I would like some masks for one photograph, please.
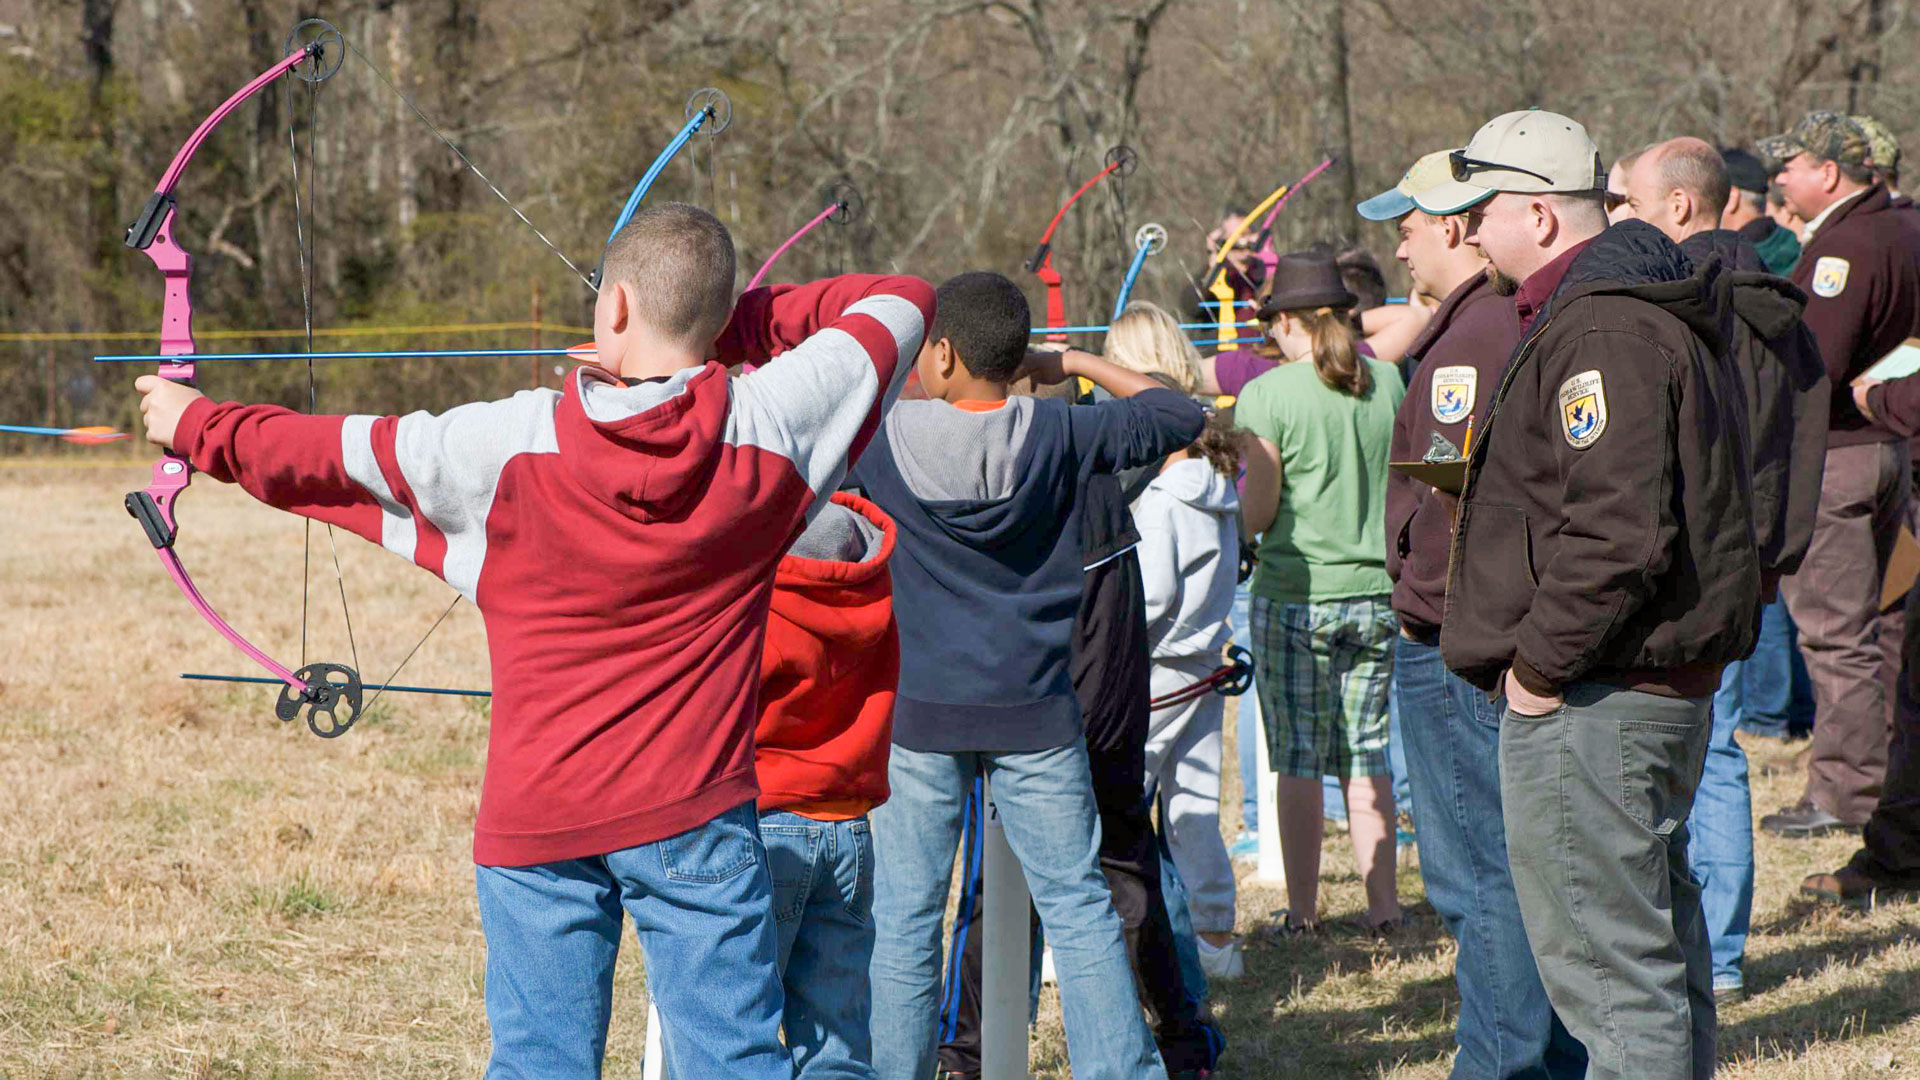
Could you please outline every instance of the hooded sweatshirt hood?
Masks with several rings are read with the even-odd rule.
[[[1724,267],[1729,267],[1734,313],[1763,340],[1777,339],[1790,332],[1800,323],[1807,300],[1806,294],[1791,282],[1768,271],[1757,249],[1738,232],[1730,230],[1715,230],[1688,237],[1680,243],[1680,249],[1698,263],[1713,255],[1719,256]]]
[[[668,378],[629,385],[597,365],[581,365],[571,373],[555,417],[556,435],[563,459],[581,487],[599,501],[634,521],[648,523],[672,519],[701,497],[725,450],[731,388],[726,368],[711,362],[701,367],[684,369]]]
[[[1050,531],[1052,521],[1074,504],[1074,488],[1046,472],[1022,467],[1022,459],[1030,451],[1028,437],[1038,404],[1036,399],[1016,395],[994,410],[979,412],[959,409],[941,400],[902,401],[884,422],[902,479],[943,533],[965,547],[988,551],[1016,547]]]
[[[1204,459],[1189,458],[1169,464],[1149,485],[1132,509],[1142,539],[1138,547],[1152,655],[1157,659],[1216,656],[1232,634],[1229,621],[1238,574],[1238,497],[1234,484]]]
[[[1732,340],[1732,274],[1719,256],[1712,254],[1697,263],[1656,227],[1639,220],[1629,220],[1610,227],[1598,235],[1571,265],[1551,304],[1559,308],[1583,296],[1620,295],[1652,304],[1681,319],[1713,353],[1722,352]]]
[[[871,502],[847,493],[836,493],[796,540],[780,562],[774,584],[764,650],[754,759],[762,811],[785,809],[808,816],[841,819],[862,815],[888,797],[886,772],[899,660],[889,565],[895,542],[895,524]]]

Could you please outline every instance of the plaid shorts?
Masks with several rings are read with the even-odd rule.
[[[1304,778],[1380,776],[1388,773],[1388,699],[1397,622],[1387,594],[1311,603],[1277,602],[1257,594],[1252,597],[1251,628],[1256,677],[1272,767],[1279,774]]]

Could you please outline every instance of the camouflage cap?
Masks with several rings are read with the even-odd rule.
[[[1882,169],[1897,170],[1900,162],[1901,151],[1897,140],[1889,128],[1875,118],[1865,115],[1854,115],[1850,117],[1868,138],[1872,165]]]
[[[1806,114],[1791,131],[1762,139],[1755,145],[1755,151],[1766,163],[1770,172],[1776,172],[1790,160],[1802,153],[1844,165],[1865,166],[1871,155],[1868,136],[1850,116],[1832,111],[1818,110]]]

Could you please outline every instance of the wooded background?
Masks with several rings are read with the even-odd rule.
[[[1367,243],[1403,289],[1388,228],[1359,221],[1352,204],[1393,182],[1418,153],[1460,144],[1492,114],[1539,104],[1582,120],[1609,158],[1655,138],[1694,133],[1718,144],[1746,144],[1816,107],[1875,113],[1920,153],[1920,79],[1909,62],[1917,40],[1905,0],[1724,0],[1720,3],[1360,0],[402,0],[298,5],[267,0],[0,0],[0,332],[138,333],[132,340],[0,341],[0,422],[133,424],[132,368],[92,365],[91,354],[156,348],[160,275],[120,238],[188,132],[230,93],[281,56],[300,18],[329,19],[355,46],[336,76],[314,88],[286,79],[246,104],[203,146],[178,189],[181,242],[194,254],[198,330],[302,327],[302,248],[312,260],[314,324],[321,328],[520,322],[590,323],[590,292],[420,120],[384,79],[405,94],[575,263],[589,268],[636,178],[682,124],[690,91],[715,85],[732,97],[732,126],[689,145],[648,196],[707,205],[735,232],[743,281],[770,251],[823,206],[826,186],[845,177],[865,195],[865,217],[845,227],[822,226],[786,256],[774,278],[796,280],[844,269],[896,269],[938,279],[963,269],[996,268],[1027,285],[1039,320],[1043,294],[1021,266],[1052,213],[1117,142],[1136,148],[1142,165],[1123,185],[1098,188],[1069,214],[1054,242],[1072,319],[1104,323],[1140,223],[1164,223],[1173,243],[1149,263],[1135,297],[1180,305],[1204,267],[1203,237],[1225,207],[1248,204],[1332,154],[1337,165],[1286,207],[1275,236],[1281,251],[1323,238]],[[318,405],[331,411],[431,409],[528,385],[528,361],[350,361],[320,364]],[[304,364],[203,367],[211,392],[306,407]],[[532,333],[320,338],[319,349],[527,346]],[[302,349],[302,338],[205,341],[202,350]],[[546,330],[541,345],[569,345],[581,336]]]

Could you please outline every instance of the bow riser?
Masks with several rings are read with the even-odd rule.
[[[152,241],[143,250],[163,276],[164,290],[160,352],[164,356],[191,356],[197,348],[192,332],[193,310],[190,289],[193,260],[191,254],[179,245],[174,236],[175,209],[170,205]],[[171,363],[163,363],[158,372],[162,377],[192,385],[195,379],[195,364],[189,359]]]

